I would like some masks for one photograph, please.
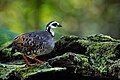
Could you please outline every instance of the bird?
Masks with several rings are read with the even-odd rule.
[[[32,55],[32,59],[41,64],[42,63],[44,62],[36,58],[37,55],[41,55],[50,53],[53,49],[55,45],[54,37],[55,35],[53,30],[51,29],[53,28],[62,27],[60,23],[56,21],[50,21],[46,26],[45,30],[40,30],[32,32],[24,33],[20,35],[18,35],[18,36],[14,38],[13,42],[8,46],[8,48],[12,48],[11,51],[12,52],[18,52],[22,53],[22,56],[24,60],[26,65],[29,66],[31,65],[28,59],[26,58],[30,55]]]

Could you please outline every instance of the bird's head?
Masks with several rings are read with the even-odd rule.
[[[52,36],[54,36],[54,32],[50,29],[60,27],[63,27],[60,25],[61,24],[56,21],[53,21],[49,22],[46,26],[46,31],[50,32]]]
[[[62,27],[57,21],[53,21],[49,22],[46,26],[47,27],[53,28]]]

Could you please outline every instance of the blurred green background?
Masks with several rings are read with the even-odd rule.
[[[120,0],[0,0],[0,44],[4,43],[7,41],[11,40],[17,35],[22,33],[29,32],[37,30],[42,30],[44,29],[46,24],[50,21],[55,20],[59,22],[63,25],[63,27],[55,30],[56,35],[56,39],[63,35],[76,35],[81,37],[85,37],[90,35],[99,34],[106,34],[111,36],[115,38],[119,38],[120,36]]]

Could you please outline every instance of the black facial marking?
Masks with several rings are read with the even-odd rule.
[[[57,23],[55,23],[51,25],[56,26],[57,26]]]

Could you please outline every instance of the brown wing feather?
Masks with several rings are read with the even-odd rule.
[[[23,44],[25,36],[23,35],[19,35],[21,36],[18,36],[15,38],[13,43],[17,45],[15,46],[22,47],[23,47]]]
[[[18,36],[14,39],[12,49],[15,50],[19,51],[20,52],[26,52],[30,51],[32,47],[28,42],[29,42],[29,38],[27,34],[23,34],[19,36]]]

